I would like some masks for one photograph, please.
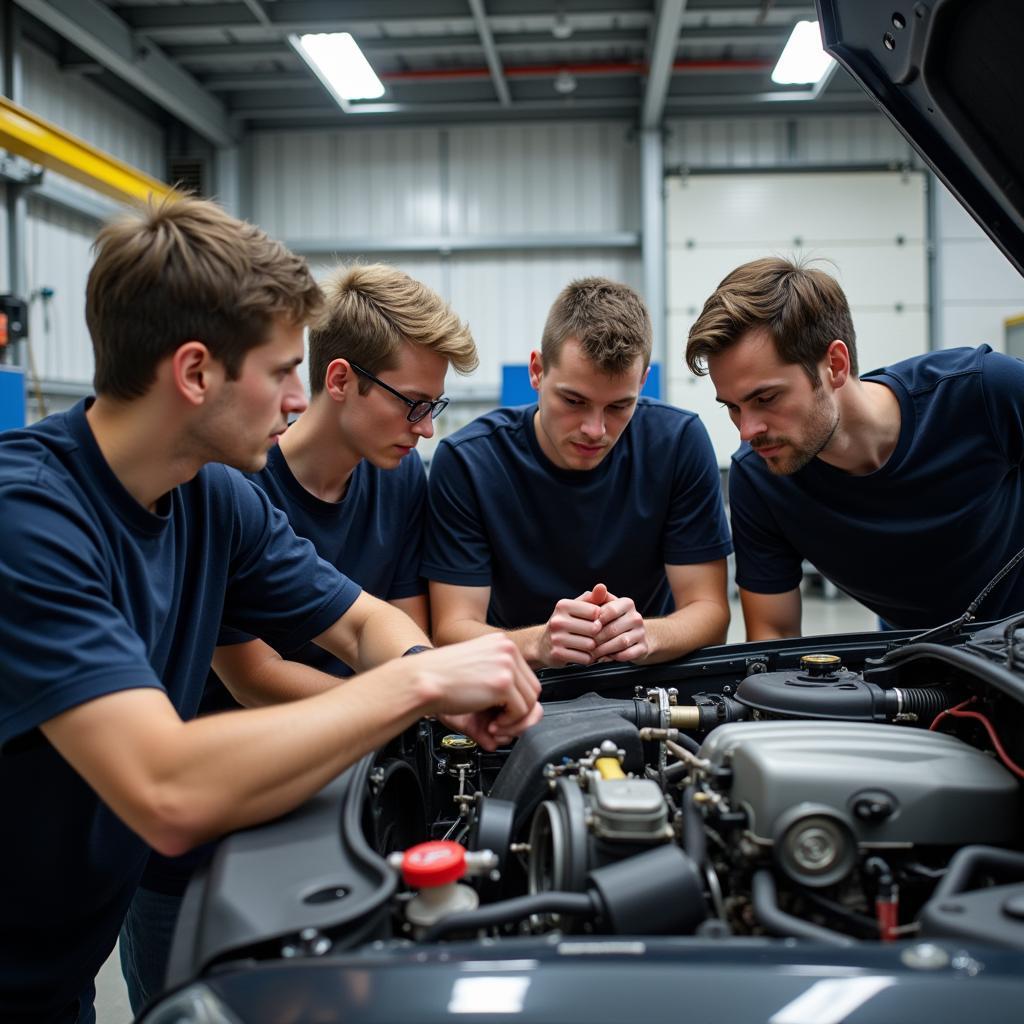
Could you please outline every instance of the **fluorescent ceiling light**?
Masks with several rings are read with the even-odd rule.
[[[823,50],[818,22],[801,21],[796,24],[771,76],[773,82],[777,84],[813,84],[819,82],[834,63],[833,59]]]
[[[325,87],[344,109],[349,100],[378,98],[384,95],[384,87],[350,33],[345,32],[296,35],[289,35],[289,41]]]

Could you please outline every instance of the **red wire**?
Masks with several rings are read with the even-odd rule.
[[[976,711],[965,711],[961,709],[977,700],[973,697],[962,702],[953,708],[943,711],[934,719],[929,728],[931,730],[935,730],[942,719],[948,716],[973,719],[980,721],[984,727],[995,749],[998,756],[1005,766],[1018,777],[1024,779],[1024,770],[1015,763],[1006,752],[999,739],[992,725],[986,716]]]
[[[929,731],[936,731],[939,724],[944,718],[974,702],[977,697],[971,697],[957,705],[952,709],[948,709],[941,712],[934,719],[929,727]]]
[[[971,718],[980,721],[985,728],[993,744],[1000,759],[1008,769],[1020,778],[1024,779],[1024,771],[1008,755],[1002,745],[993,727],[987,718],[979,712],[952,709],[949,714],[959,718]]]

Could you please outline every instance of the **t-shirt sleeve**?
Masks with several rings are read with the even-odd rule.
[[[999,353],[990,352],[985,355],[982,362],[983,387],[990,428],[996,443],[1012,465],[1024,464],[1024,360]]]
[[[149,663],[144,645],[111,598],[113,585],[100,532],[59,484],[37,477],[35,482],[12,483],[0,491],[6,521],[0,533],[0,725],[0,744],[82,703],[123,689],[163,686]]]
[[[362,589],[329,563],[319,557],[312,543],[294,533],[284,513],[275,508],[260,488],[239,474],[232,473],[233,503],[231,513],[235,518],[235,545],[232,555],[221,635],[218,642],[222,644],[225,629],[239,630],[263,639],[279,650],[295,650],[335,623],[354,604]]]
[[[407,456],[411,468],[406,472],[408,488],[401,505],[401,545],[392,582],[386,597],[387,601],[422,595],[427,589],[421,573],[422,548],[426,507],[427,482],[422,462],[417,454],[413,453]]]
[[[754,593],[770,594],[785,593],[799,586],[802,578],[802,557],[777,529],[773,516],[749,476],[749,472],[741,461],[734,459],[731,464],[729,480],[730,514],[736,554],[736,582],[739,587]]]
[[[456,585],[484,587],[491,585],[491,548],[484,524],[474,481],[464,461],[449,444],[441,442],[432,461],[428,484],[428,511],[422,572],[426,578]]]
[[[676,467],[663,544],[664,563],[671,565],[696,564],[725,558],[732,549],[722,496],[720,473],[708,433],[702,422],[695,415],[681,431],[676,450]]]

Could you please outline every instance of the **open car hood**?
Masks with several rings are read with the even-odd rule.
[[[1020,65],[1024,48],[1024,4],[1016,0],[816,0],[825,49],[852,74],[944,183],[1017,268],[1024,274],[1024,133],[1020,130],[1024,103],[1024,74]]]

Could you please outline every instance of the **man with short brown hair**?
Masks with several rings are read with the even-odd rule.
[[[729,617],[725,588],[725,557],[731,548],[722,505],[718,470],[706,431],[696,415],[640,396],[651,356],[651,325],[643,302],[633,289],[601,277],[575,280],[560,293],[548,317],[540,350],[530,353],[530,378],[539,395],[537,405],[494,410],[441,442],[432,462],[429,484],[430,513],[422,572],[429,578],[435,640],[447,644],[501,628],[508,633],[530,664],[536,667],[614,661],[663,661],[724,639]]]
[[[321,282],[325,305],[309,329],[310,404],[268,453],[266,465],[249,477],[287,517],[294,532],[313,543],[318,555],[371,594],[406,613],[425,632],[429,622],[426,584],[419,573],[426,502],[426,476],[415,445],[434,434],[434,420],[448,404],[442,393],[449,365],[461,373],[471,372],[479,362],[471,333],[437,293],[397,268],[384,264],[356,264],[337,268]],[[243,630],[224,628],[218,640],[217,665],[232,681],[231,693],[211,674],[201,712],[306,696],[354,670],[329,651],[310,641],[295,649],[257,639]],[[152,855],[121,930],[119,953],[132,1007],[137,1013],[163,986],[175,921],[190,874],[213,854],[211,848],[200,848],[179,859]]]
[[[806,559],[827,578],[897,628],[928,628],[958,618],[1020,546],[1024,523],[1024,363],[983,347],[935,351],[859,377],[853,325],[847,301],[836,280],[821,271],[775,257],[746,263],[729,274],[710,297],[690,331],[685,358],[693,373],[709,374],[741,437],[729,474],[730,509],[736,553],[736,575],[750,641],[800,635],[802,562]],[[1024,574],[1016,573],[991,591],[978,613],[994,619],[1024,608]]]
[[[406,615],[371,596],[317,557],[261,492],[229,465],[257,471],[293,414],[306,407],[297,369],[303,354],[303,322],[320,304],[320,293],[301,260],[259,231],[202,200],[175,198],[104,229],[88,287],[89,324],[97,359],[97,397],[33,426],[0,435],[0,498],[8,518],[0,538],[0,745],[0,796],[10,840],[0,845],[0,1020],[92,1023],[93,977],[110,952],[151,847],[172,856],[219,834],[271,819],[298,805],[339,773],[426,714],[443,714],[490,749],[539,719],[538,684],[513,645],[501,636],[389,662],[428,641]],[[305,700],[193,719],[222,621],[288,648],[313,640],[365,673]]]

